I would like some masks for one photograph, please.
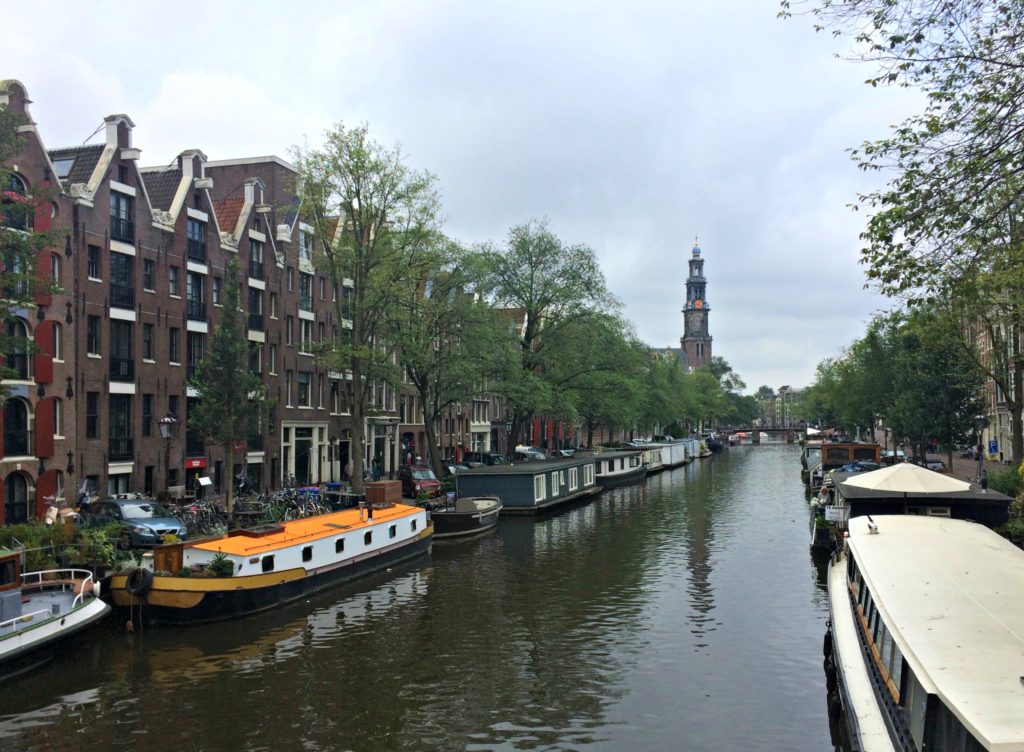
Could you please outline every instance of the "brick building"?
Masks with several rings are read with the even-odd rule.
[[[70,501],[84,481],[101,493],[156,492],[169,485],[193,488],[199,476],[211,477],[216,492],[223,492],[230,474],[247,473],[259,487],[276,487],[289,480],[306,484],[341,479],[348,463],[352,423],[342,408],[343,375],[322,369],[312,352],[317,342],[340,335],[351,290],[318,275],[313,265],[313,229],[300,223],[293,191],[294,168],[275,156],[211,162],[199,149],[184,150],[170,166],[141,169],[128,115],[107,116],[103,144],[46,150],[34,123],[24,127],[25,146],[12,168],[29,196],[35,186],[58,186],[51,212],[37,211],[35,229],[63,228],[64,246],[40,254],[38,270],[58,283],[65,294],[39,297],[35,311],[19,311],[17,323],[39,348],[10,383],[3,413],[4,439],[0,463],[4,504],[0,509],[0,523],[42,515],[46,497],[61,489]],[[225,468],[222,446],[207,446],[185,426],[198,396],[186,383],[203,357],[218,319],[227,261],[233,254],[239,259],[241,302],[247,313],[250,369],[262,377],[273,404],[261,433],[250,437],[234,468]],[[387,435],[384,418],[401,418],[396,435],[422,454],[422,416],[405,415],[407,404],[383,383],[375,390],[377,419],[362,427],[367,437],[367,458],[383,456],[386,470],[399,459],[398,442]],[[0,104],[29,118],[27,90],[17,81],[0,81]]]

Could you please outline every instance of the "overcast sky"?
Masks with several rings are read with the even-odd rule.
[[[641,339],[656,347],[679,346],[688,259],[696,236],[704,253],[714,353],[725,357],[753,392],[760,384],[803,386],[812,382],[815,365],[859,337],[868,318],[889,303],[864,287],[857,242],[866,217],[848,206],[883,177],[858,172],[844,150],[880,136],[909,112],[912,102],[902,92],[873,89],[862,83],[871,70],[833,56],[848,50],[826,34],[815,34],[808,19],[778,20],[775,0],[636,2],[348,2],[73,3],[33,1],[4,7],[6,61],[0,77],[22,80],[34,102],[31,111],[48,148],[82,144],[110,113],[127,113],[136,124],[134,145],[142,149],[142,165],[165,164],[186,148],[201,148],[212,160],[271,154],[288,158],[297,143],[316,145],[331,123],[367,123],[378,142],[402,145],[412,166],[434,172],[441,184],[449,235],[467,242],[503,241],[510,226],[544,216],[564,242],[590,245]]]

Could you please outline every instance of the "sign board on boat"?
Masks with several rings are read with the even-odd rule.
[[[846,522],[849,518],[850,506],[833,506],[827,505],[825,508],[825,519],[830,522]]]

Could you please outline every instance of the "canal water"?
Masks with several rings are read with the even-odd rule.
[[[186,628],[152,627],[127,635],[123,618],[111,618],[76,641],[74,649],[35,672],[0,685],[0,750],[553,750],[831,750],[821,648],[828,608],[820,572],[808,551],[808,509],[800,483],[798,447],[772,444],[731,450],[538,519],[503,518],[495,532],[471,542],[436,544],[432,557],[269,614],[211,626]]]

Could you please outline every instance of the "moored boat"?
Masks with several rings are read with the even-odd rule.
[[[57,643],[97,622],[110,611],[110,606],[98,597],[100,588],[91,571],[68,568],[21,573],[21,553],[0,549],[0,675],[9,675],[26,670],[46,659],[46,651],[52,651]]]
[[[266,610],[315,592],[429,552],[434,531],[425,509],[401,504],[375,504],[369,518],[366,509],[350,509],[258,528],[237,530],[215,538],[160,546],[144,556],[141,568],[113,576],[109,591],[116,606],[139,609],[145,620],[157,622],[192,623],[234,618]]]
[[[825,644],[827,673],[831,661],[856,747],[865,752],[897,750],[908,751],[1024,750],[1024,702],[1021,685],[1020,640],[1024,630],[1024,602],[1010,595],[1024,591],[1024,552],[991,530],[969,521],[908,515],[851,518],[844,545],[830,565],[828,577],[831,629]]]
[[[468,496],[499,496],[502,502],[501,514],[535,514],[559,505],[584,499],[601,491],[595,480],[595,465],[598,455],[579,452],[570,457],[556,460],[530,461],[509,465],[498,465],[478,467],[459,472],[456,476],[457,494]]]
[[[476,535],[492,529],[496,526],[502,506],[501,498],[494,496],[480,496],[478,497],[458,497],[444,506],[431,510],[430,518],[434,526],[434,539],[448,539]]]
[[[617,451],[601,452],[595,455],[596,473],[596,482],[602,487],[612,487],[641,481],[647,476],[647,467],[643,462],[642,453],[637,450],[627,450],[625,451]]]

